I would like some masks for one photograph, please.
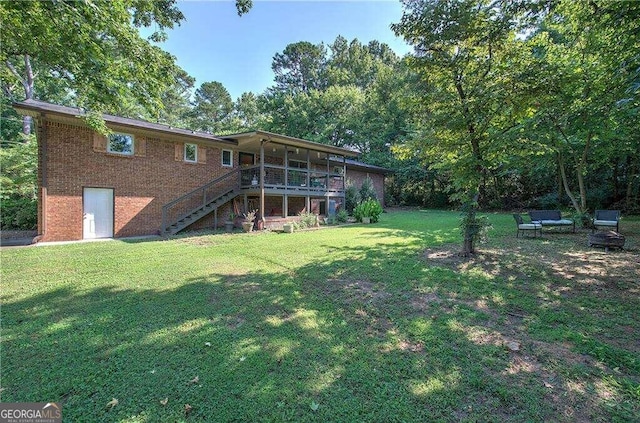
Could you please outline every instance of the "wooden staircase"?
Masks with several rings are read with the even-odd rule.
[[[161,236],[168,236],[173,235],[192,224],[213,212],[217,211],[220,207],[231,201],[240,194],[239,181],[239,169],[228,173],[164,205],[162,209],[162,219]]]

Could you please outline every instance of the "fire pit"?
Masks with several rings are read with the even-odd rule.
[[[589,246],[595,246],[604,247],[607,253],[610,247],[614,247],[622,249],[624,245],[625,241],[625,237],[617,232],[611,231],[601,231],[589,235]]]

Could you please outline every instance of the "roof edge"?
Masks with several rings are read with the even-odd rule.
[[[260,130],[254,130],[241,133],[219,136],[224,139],[232,139],[256,137],[263,137],[272,141],[279,141],[277,140],[285,141],[293,145],[298,144],[302,147],[306,146],[320,151],[352,157],[358,157],[359,152],[340,147],[333,146],[328,144],[324,144],[299,138],[289,136]]]
[[[170,125],[150,122],[145,120],[122,117],[108,114],[101,114],[106,123],[149,131],[156,131],[161,133],[217,142],[224,144],[237,145],[234,142],[203,132],[174,127]],[[84,109],[60,105],[32,99],[28,99],[23,101],[13,102],[12,106],[20,113],[37,117],[37,115],[29,112],[34,112],[74,118],[79,119],[87,115]]]

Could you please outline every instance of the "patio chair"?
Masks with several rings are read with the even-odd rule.
[[[512,214],[515,220],[517,225],[517,233],[516,237],[518,238],[520,233],[524,234],[525,232],[529,231],[533,231],[534,237],[536,237],[536,232],[539,231],[541,237],[542,233],[542,225],[536,222],[528,223],[524,223],[521,215],[517,214]]]
[[[615,227],[615,232],[619,232],[620,210],[596,210],[594,216],[592,227],[592,233],[599,227],[611,228]]]

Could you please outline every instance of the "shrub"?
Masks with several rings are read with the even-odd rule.
[[[2,209],[1,217],[1,229],[7,229],[32,230],[37,228],[37,201],[32,198],[16,196],[12,196],[4,198],[3,196],[1,205]]]
[[[314,213],[308,212],[302,212],[299,214],[300,220],[294,224],[296,229],[303,229],[316,226],[317,221],[317,217]]]
[[[354,210],[354,216],[357,221],[361,222],[363,217],[369,217],[372,223],[379,221],[379,217],[383,210],[379,202],[373,199],[369,199],[359,204]]]
[[[31,230],[37,227],[37,143],[33,135],[15,142],[0,149],[0,185],[2,189],[0,195],[1,225],[2,229],[14,229]]]
[[[353,214],[354,208],[361,202],[360,194],[356,188],[352,184],[348,184],[345,193],[345,207],[348,214]]]
[[[336,214],[336,218],[337,222],[343,223],[347,222],[348,216],[348,214],[346,210],[344,209],[340,209]]]
[[[363,202],[367,200],[377,200],[377,194],[374,187],[371,179],[368,177],[364,179],[364,180],[359,191],[360,196],[360,200]]]

